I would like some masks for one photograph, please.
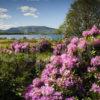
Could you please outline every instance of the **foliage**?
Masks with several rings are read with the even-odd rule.
[[[33,80],[32,84],[27,87],[25,92],[23,94],[25,100],[99,100],[100,98],[100,48],[97,47],[100,45],[100,40],[99,36],[100,34],[100,30],[95,26],[93,26],[92,29],[82,32],[83,38],[81,38],[75,37],[71,39],[67,46],[66,46],[62,44],[58,45],[55,50],[57,50],[61,52],[59,53],[55,53],[53,54],[55,55],[51,56],[50,61],[42,72],[40,77]]]
[[[21,94],[23,90],[24,92],[25,87],[31,82],[32,78],[36,76],[36,73],[34,73],[35,69],[35,55],[28,54],[24,54],[20,53],[15,55],[16,54],[6,54],[2,53],[2,55],[0,52],[0,100],[20,100],[21,98]]]
[[[10,33],[6,32],[0,31],[0,35],[10,35],[14,34],[12,35],[21,34],[21,35],[25,33],[21,32],[14,32],[12,33],[8,32]]]
[[[59,29],[56,29],[55,32],[57,34],[62,34],[63,29],[62,31],[60,27]]]
[[[17,100],[24,99],[21,96],[22,93],[27,85],[31,82],[33,78],[38,76],[40,75],[42,70],[43,70],[44,66],[48,60],[51,54],[52,53],[47,51],[49,50],[44,50],[47,52],[43,53],[40,53],[36,51],[34,53],[33,47],[33,43],[31,46],[30,44],[20,40],[20,41],[13,42],[13,40],[3,40],[1,41],[0,42],[2,43],[6,42],[7,45],[5,49],[1,47],[0,52],[0,91],[0,100]],[[7,44],[9,41],[9,45]],[[28,42],[30,42],[29,40]],[[32,48],[32,52],[31,50]],[[5,47],[5,44],[4,45]],[[8,98],[10,99],[7,99]]]
[[[52,51],[52,47],[51,43],[47,40],[46,39],[42,39],[41,42],[40,40],[38,44],[37,42],[36,49],[38,52],[39,52]]]
[[[36,53],[40,52],[38,53],[43,52],[49,52],[47,51],[51,52],[52,50],[52,45],[50,41],[43,39],[42,40],[38,40],[40,41],[38,42],[34,44],[33,44],[26,42],[21,42],[21,39],[20,41],[16,41],[12,43],[7,43],[9,44],[5,43],[7,44],[1,46],[0,48],[0,52],[5,53],[10,53],[8,54],[16,53],[14,54],[21,53]]]
[[[100,26],[100,0],[74,0],[74,3],[72,4],[68,14],[67,14],[64,22],[62,26],[61,24],[60,30],[63,30],[63,33],[67,33],[64,35],[69,36],[76,35],[80,36],[82,31],[86,30],[87,29],[92,27],[92,25]]]

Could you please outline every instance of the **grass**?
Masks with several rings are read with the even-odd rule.
[[[48,61],[52,53],[48,51],[47,52],[41,53],[38,52],[35,54],[38,61]],[[11,39],[0,39],[0,48],[9,48],[11,44],[15,41],[17,40]],[[27,39],[20,39],[19,41],[23,43],[23,42],[27,42],[31,45],[29,46],[32,46],[39,42],[40,40],[41,39],[35,40],[37,39],[29,39],[31,40]],[[48,40],[53,44],[57,43],[55,42],[57,41]],[[34,54],[33,53],[33,55],[34,55]]]
[[[12,42],[13,44],[13,42],[18,40],[13,39],[4,39],[0,38],[0,48],[8,48]],[[40,39],[20,39],[17,41],[23,42],[21,43],[26,42],[30,43],[30,45],[33,45],[37,43],[42,40],[42,38]],[[57,39],[59,40],[54,40],[48,39],[49,42],[53,45],[62,41],[62,40]]]
[[[36,60],[41,61],[47,62],[50,58],[50,57],[52,54],[52,52],[49,51],[41,53],[38,52],[32,55],[36,55]],[[0,39],[0,48],[9,48],[14,41],[17,41],[14,39]],[[22,44],[23,42],[27,42],[31,45],[29,46],[34,46],[35,45],[40,41],[43,39],[21,39],[19,40]],[[56,44],[61,42],[63,40],[52,40],[48,39],[48,40],[52,45],[53,46],[57,45]]]
[[[44,61],[45,62],[49,61],[50,57],[52,54],[51,52],[46,52],[42,53],[36,53],[36,59],[39,61]]]

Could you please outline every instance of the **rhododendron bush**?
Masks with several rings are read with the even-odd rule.
[[[85,31],[81,34],[84,36],[80,38],[76,37],[73,37],[68,45],[61,43],[63,44],[58,44],[55,48],[52,57],[51,55],[50,63],[47,64],[40,77],[33,80],[32,84],[27,87],[25,93],[24,91],[23,95],[26,100],[100,100],[100,30],[94,25],[92,28],[92,29]]]
[[[9,48],[0,48],[0,52],[3,53],[13,54],[13,53],[17,54],[18,53],[38,53],[36,52],[41,53],[48,51],[46,52],[52,52],[53,48],[52,49],[52,45],[50,41],[45,39],[42,39],[40,40],[36,43],[32,43],[34,44],[27,42],[22,42],[19,40],[17,40],[10,44],[11,45],[7,47]]]
[[[51,53],[52,49],[52,45],[49,41],[45,39],[41,39],[41,41],[40,41],[36,44],[36,48],[37,52],[43,53],[42,52],[50,51]]]
[[[16,53],[21,52],[29,52],[29,45],[30,44],[26,43],[15,42],[11,44],[11,46],[12,50]]]

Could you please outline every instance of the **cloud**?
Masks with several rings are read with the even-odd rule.
[[[9,24],[1,24],[0,22],[0,29],[3,30],[10,29],[8,28],[15,27],[13,25]]]
[[[31,16],[37,18],[38,16],[38,12],[36,8],[28,6],[22,6],[18,9],[20,9],[24,16]]]
[[[8,19],[12,17],[9,15],[8,14],[8,10],[4,8],[0,8],[0,19]]]

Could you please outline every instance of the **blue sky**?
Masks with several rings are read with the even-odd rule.
[[[0,29],[6,29],[12,27],[25,26],[29,26],[33,25],[38,26],[46,26],[56,28],[60,27],[59,26],[63,21],[65,17],[65,16],[69,9],[72,2],[72,0],[0,0]]]

